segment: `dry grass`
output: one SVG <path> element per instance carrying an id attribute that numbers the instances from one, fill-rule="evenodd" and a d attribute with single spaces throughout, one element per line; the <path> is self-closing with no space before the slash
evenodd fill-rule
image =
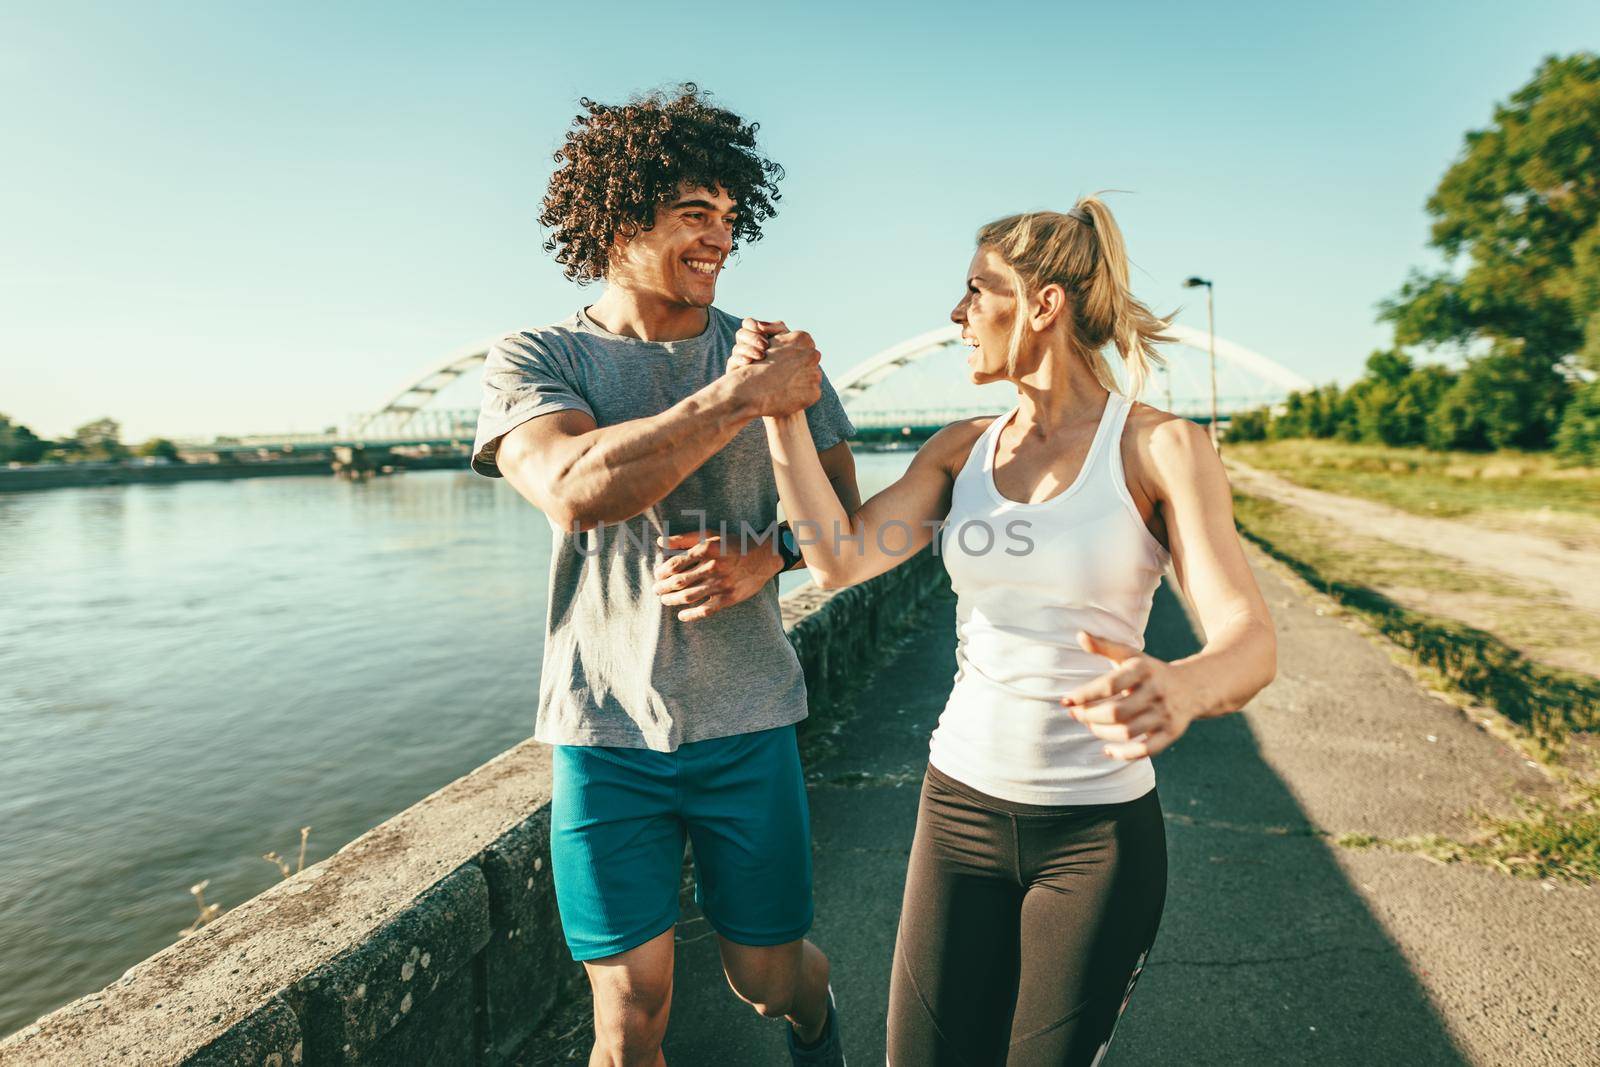
<path id="1" fill-rule="evenodd" d="M 206 879 L 190 887 L 190 891 L 196 902 L 198 914 L 194 921 L 180 932 L 180 938 L 192 935 L 221 915 L 224 910 L 220 903 L 206 903 L 204 894 L 211 881 Z M 298 855 L 295 867 L 291 870 L 287 861 L 274 851 L 264 854 L 263 858 L 277 866 L 282 877 L 287 878 L 299 873 L 304 867 L 308 840 L 311 826 L 301 827 Z"/>
<path id="2" fill-rule="evenodd" d="M 1590 544 L 1600 544 L 1600 468 L 1559 468 L 1551 456 L 1543 453 L 1498 452 L 1489 454 L 1437 452 L 1419 449 L 1301 439 L 1224 444 L 1226 454 L 1307 487 L 1371 499 L 1419 515 L 1466 518 Z"/>
<path id="3" fill-rule="evenodd" d="M 1581 785 L 1568 795 L 1555 801 L 1518 800 L 1521 817 L 1508 818 L 1479 814 L 1482 832 L 1470 841 L 1460 841 L 1433 834 L 1394 839 L 1362 834 L 1345 834 L 1334 841 L 1347 848 L 1383 848 L 1414 853 L 1442 863 L 1475 862 L 1515 876 L 1540 879 L 1551 878 L 1587 883 L 1600 880 L 1600 787 Z"/>
<path id="4" fill-rule="evenodd" d="M 303 870 L 307 844 L 309 834 L 311 827 L 301 827 L 298 860 L 293 872 L 286 861 L 275 851 L 264 854 L 263 858 L 278 867 L 283 878 L 288 878 Z"/>
<path id="5" fill-rule="evenodd" d="M 222 913 L 222 905 L 214 903 L 209 904 L 205 901 L 204 894 L 210 883 L 208 878 L 190 887 L 190 893 L 194 897 L 198 911 L 196 919 L 187 927 L 180 931 L 180 937 L 190 936 L 215 919 Z"/>

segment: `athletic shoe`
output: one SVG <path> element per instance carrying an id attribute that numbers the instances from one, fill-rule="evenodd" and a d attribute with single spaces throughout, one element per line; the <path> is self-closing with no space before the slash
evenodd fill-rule
<path id="1" fill-rule="evenodd" d="M 828 1012 L 823 1034 L 814 1045 L 800 1046 L 794 1027 L 786 1021 L 785 1026 L 788 1049 L 794 1067 L 846 1067 L 840 1036 L 835 999 L 830 985 L 828 989 Z"/>

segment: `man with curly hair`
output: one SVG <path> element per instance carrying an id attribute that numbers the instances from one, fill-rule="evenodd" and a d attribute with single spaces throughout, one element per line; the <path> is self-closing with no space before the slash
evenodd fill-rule
<path id="1" fill-rule="evenodd" d="M 594 995 L 596 1039 L 591 1064 L 658 1064 L 670 1006 L 680 871 L 687 838 L 693 845 L 698 900 L 717 935 L 729 984 L 765 1018 L 787 1018 L 786 1037 L 794 1063 L 843 1064 L 826 957 L 804 937 L 812 922 L 809 815 L 794 726 L 807 712 L 803 674 L 782 627 L 775 577 L 801 561 L 791 534 L 774 527 L 778 496 L 761 417 L 805 411 L 820 457 L 842 499 L 860 504 L 847 438 L 854 432 L 809 336 L 776 324 L 767 359 L 751 366 L 727 367 L 740 321 L 712 306 L 718 275 L 740 242 L 756 241 L 773 210 L 782 169 L 756 151 L 755 128 L 690 86 L 611 107 L 586 100 L 557 157 L 541 220 L 551 233 L 545 247 L 577 282 L 605 281 L 601 298 L 558 324 L 505 337 L 488 353 L 472 468 L 506 478 L 556 528 L 536 738 L 553 745 L 552 866 L 563 927 L 573 958 L 584 961 Z"/>

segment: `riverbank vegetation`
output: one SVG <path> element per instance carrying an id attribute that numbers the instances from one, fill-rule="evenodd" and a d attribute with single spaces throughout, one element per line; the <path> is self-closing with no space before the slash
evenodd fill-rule
<path id="1" fill-rule="evenodd" d="M 1475 862 L 1518 877 L 1555 878 L 1588 883 L 1600 880 L 1600 787 L 1581 783 L 1558 800 L 1518 800 L 1519 815 L 1509 818 L 1481 815 L 1482 834 L 1474 841 L 1460 841 L 1437 834 L 1389 839 L 1366 834 L 1346 834 L 1335 838 L 1336 843 L 1346 848 L 1383 848 L 1414 853 L 1439 862 Z"/>
<path id="2" fill-rule="evenodd" d="M 1364 619 L 1454 690 L 1492 707 L 1520 729 L 1544 759 L 1559 758 L 1573 732 L 1600 732 L 1600 616 L 1571 610 L 1557 590 L 1542 590 L 1469 569 L 1454 560 L 1353 533 L 1293 507 L 1236 492 L 1235 509 L 1240 531 L 1319 590 Z M 1584 669 L 1556 664 L 1556 660 L 1581 664 Z"/>
<path id="3" fill-rule="evenodd" d="M 0 464 L 70 463 L 89 462 L 101 463 L 125 461 L 136 458 L 152 458 L 168 462 L 181 462 L 177 446 L 170 439 L 156 437 L 131 447 L 122 443 L 120 423 L 110 418 L 97 419 L 80 426 L 71 436 L 57 440 L 40 438 L 28 427 L 0 413 Z"/>
<path id="4" fill-rule="evenodd" d="M 1381 594 L 1400 608 L 1469 624 L 1529 659 L 1600 677 L 1600 615 L 1573 610 L 1563 591 L 1468 568 L 1457 560 L 1340 528 L 1294 507 L 1258 497 L 1236 493 L 1236 514 L 1242 530 L 1276 555 L 1315 574 L 1319 589 L 1331 581 Z M 1408 616 L 1400 620 L 1404 625 L 1415 621 Z"/>

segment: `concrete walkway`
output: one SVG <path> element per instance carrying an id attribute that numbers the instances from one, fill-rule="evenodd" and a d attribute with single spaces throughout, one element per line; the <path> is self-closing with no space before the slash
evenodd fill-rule
<path id="1" fill-rule="evenodd" d="M 1479 867 L 1438 865 L 1414 855 L 1341 849 L 1326 837 L 1353 830 L 1385 836 L 1470 832 L 1473 807 L 1506 810 L 1509 796 L 1546 789 L 1542 775 L 1448 704 L 1426 696 L 1380 647 L 1336 619 L 1326 605 L 1253 551 L 1252 558 L 1280 631 L 1280 677 L 1244 714 L 1199 724 L 1157 764 L 1171 863 L 1168 903 L 1160 936 L 1107 1064 L 1567 1064 L 1600 1062 L 1599 890 L 1513 879 Z M 811 938 L 832 957 L 848 1055 L 857 1066 L 881 1063 L 890 959 L 927 740 L 954 674 L 952 600 L 935 603 L 920 637 L 865 685 L 832 753 L 811 767 L 818 916 Z M 672 1064 L 786 1064 L 781 1025 L 760 1020 L 727 989 L 705 921 L 687 911 L 680 927 L 675 1000 L 665 1053 Z M 1151 653 L 1175 659 L 1198 646 L 1179 601 L 1162 588 L 1147 639 Z"/>

